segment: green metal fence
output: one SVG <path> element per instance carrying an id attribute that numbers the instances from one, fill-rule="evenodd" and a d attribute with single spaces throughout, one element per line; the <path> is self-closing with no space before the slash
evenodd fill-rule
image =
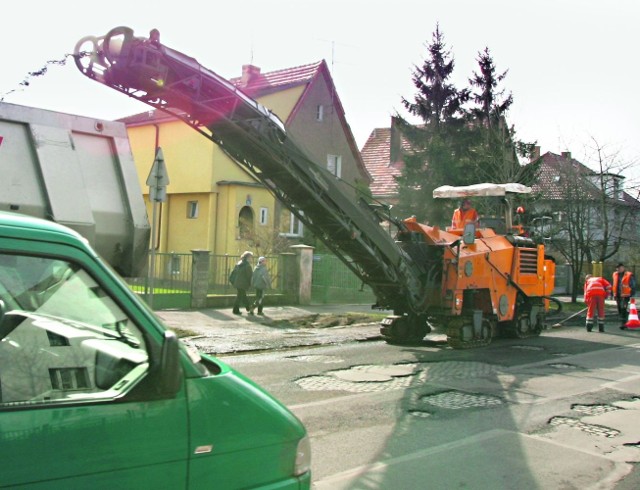
<path id="1" fill-rule="evenodd" d="M 148 258 L 147 270 L 151 270 L 151 261 L 154 260 L 154 277 L 150 278 L 148 272 L 140 277 L 126 278 L 129 287 L 155 309 L 172 308 L 190 308 L 191 302 L 192 254 L 168 253 L 156 253 Z"/>
<path id="2" fill-rule="evenodd" d="M 313 261 L 312 280 L 312 303 L 353 303 L 362 304 L 375 303 L 375 297 L 370 287 L 364 285 L 360 279 L 339 259 L 335 256 L 331 255 L 314 255 Z"/>
<path id="3" fill-rule="evenodd" d="M 147 271 L 151 269 L 151 260 L 155 260 L 154 277 L 152 281 L 148 273 L 140 277 L 126 278 L 127 283 L 134 292 L 144 295 L 148 295 L 152 286 L 154 295 L 182 293 L 190 294 L 191 290 L 193 256 L 189 253 L 182 254 L 176 253 L 156 253 L 154 257 L 150 257 Z M 235 294 L 235 289 L 229 284 L 228 277 L 239 258 L 235 256 L 223 255 L 210 255 L 209 294 Z M 272 281 L 272 288 L 277 291 L 281 289 L 280 264 L 280 257 L 267 257 L 267 265 Z M 253 257 L 252 267 L 257 263 L 258 257 Z"/>

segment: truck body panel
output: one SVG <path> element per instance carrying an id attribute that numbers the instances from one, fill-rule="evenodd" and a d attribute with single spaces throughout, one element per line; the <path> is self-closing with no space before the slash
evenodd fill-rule
<path id="1" fill-rule="evenodd" d="M 13 211 L 54 221 L 66 225 L 82 234 L 112 266 L 125 276 L 137 275 L 145 266 L 148 253 L 150 228 L 124 124 L 71 115 L 0 102 L 0 158 L 8 178 L 0 180 L 0 210 Z"/>

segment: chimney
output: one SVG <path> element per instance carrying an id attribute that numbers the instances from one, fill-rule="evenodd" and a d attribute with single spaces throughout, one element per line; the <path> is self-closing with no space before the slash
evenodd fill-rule
<path id="1" fill-rule="evenodd" d="M 391 117 L 390 138 L 390 156 L 389 165 L 392 165 L 401 161 L 402 161 L 402 137 L 400 129 L 398 126 L 397 119 L 393 116 Z"/>
<path id="2" fill-rule="evenodd" d="M 565 152 L 561 152 L 561 156 L 565 159 L 567 160 L 571 160 L 571 152 L 569 151 L 563 151 Z"/>
<path id="3" fill-rule="evenodd" d="M 260 75 L 260 68 L 253 65 L 249 64 L 242 66 L 242 74 L 240 84 L 241 87 L 246 87 L 254 80 Z"/>

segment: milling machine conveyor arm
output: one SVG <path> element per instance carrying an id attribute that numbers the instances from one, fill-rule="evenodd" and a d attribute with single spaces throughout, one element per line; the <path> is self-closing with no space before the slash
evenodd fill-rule
<path id="1" fill-rule="evenodd" d="M 75 56 L 76 64 L 84 75 L 182 120 L 220 146 L 224 152 L 249 171 L 265 186 L 375 292 L 379 306 L 400 311 L 419 311 L 424 298 L 420 280 L 421 268 L 402 250 L 379 224 L 373 211 L 341 189 L 340 181 L 324 168 L 312 162 L 288 136 L 283 123 L 269 110 L 248 96 L 228 81 L 202 66 L 194 59 L 161 44 L 158 31 L 153 29 L 148 39 L 135 37 L 131 28 L 117 27 L 102 37 L 87 37 L 77 42 Z"/>

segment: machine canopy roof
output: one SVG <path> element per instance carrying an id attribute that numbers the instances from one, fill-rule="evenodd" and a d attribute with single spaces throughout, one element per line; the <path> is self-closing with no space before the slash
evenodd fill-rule
<path id="1" fill-rule="evenodd" d="M 489 183 L 484 183 L 465 186 L 441 186 L 433 190 L 433 198 L 453 198 L 472 197 L 477 196 L 481 197 L 492 196 L 503 196 L 509 193 L 514 193 L 527 194 L 532 192 L 531 188 L 518 183 L 497 184 Z"/>

